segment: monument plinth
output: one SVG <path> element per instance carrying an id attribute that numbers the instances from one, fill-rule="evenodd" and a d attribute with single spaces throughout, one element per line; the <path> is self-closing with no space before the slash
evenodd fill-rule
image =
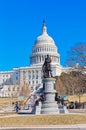
<path id="1" fill-rule="evenodd" d="M 54 88 L 55 82 L 56 79 L 51 77 L 49 78 L 44 78 L 43 80 L 44 90 L 45 100 L 42 105 L 41 112 L 41 114 L 58 114 L 59 113 L 57 101 L 56 103 L 55 98 L 55 94 L 56 92 Z"/>

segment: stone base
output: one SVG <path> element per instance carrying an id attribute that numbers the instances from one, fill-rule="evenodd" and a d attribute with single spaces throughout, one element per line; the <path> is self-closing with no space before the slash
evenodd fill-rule
<path id="1" fill-rule="evenodd" d="M 45 101 L 42 106 L 41 113 L 42 114 L 59 114 L 58 104 L 55 102 Z"/>
<path id="2" fill-rule="evenodd" d="M 46 99 L 43 103 L 42 105 L 41 114 L 59 114 L 58 105 L 56 101 L 55 100 L 55 94 L 56 92 L 54 88 L 55 80 L 57 79 L 53 78 L 45 78 L 43 81 L 44 87 L 44 91 L 45 99 Z"/>
<path id="3" fill-rule="evenodd" d="M 67 108 L 65 108 L 67 107 L 61 104 L 58 104 L 59 112 L 60 113 L 64 114 L 62 113 L 66 114 L 70 113 L 69 112 Z"/>

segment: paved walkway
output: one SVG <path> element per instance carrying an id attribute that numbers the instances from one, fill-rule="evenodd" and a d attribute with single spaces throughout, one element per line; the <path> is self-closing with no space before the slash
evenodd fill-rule
<path id="1" fill-rule="evenodd" d="M 78 124 L 76 125 L 59 125 L 45 126 L 38 126 L 38 127 L 36 126 L 32 127 L 34 126 L 22 127 L 0 127 L 0 130 L 86 130 L 86 124 L 80 125 L 82 124 Z"/>

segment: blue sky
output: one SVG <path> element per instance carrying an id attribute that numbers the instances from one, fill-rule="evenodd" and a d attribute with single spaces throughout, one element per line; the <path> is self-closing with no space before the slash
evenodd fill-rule
<path id="1" fill-rule="evenodd" d="M 67 58 L 67 53 L 70 49 L 73 46 L 78 42 L 86 42 L 86 0 L 0 0 L 0 71 L 7 70 L 12 70 L 12 68 L 17 67 L 28 66 L 29 64 L 29 57 L 32 52 L 32 45 L 33 47 L 35 39 L 41 34 L 42 22 L 44 18 L 46 21 L 46 25 L 48 29 L 48 34 L 53 37 L 58 48 L 58 52 L 60 53 L 61 57 L 61 64 L 62 66 L 66 66 L 65 62 Z"/>

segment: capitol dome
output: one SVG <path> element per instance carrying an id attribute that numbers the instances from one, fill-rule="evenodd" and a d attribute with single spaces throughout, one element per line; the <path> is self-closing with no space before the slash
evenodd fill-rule
<path id="1" fill-rule="evenodd" d="M 55 64 L 59 64 L 60 60 L 60 55 L 59 55 L 57 46 L 56 46 L 54 41 L 52 37 L 48 35 L 47 30 L 47 26 L 46 28 L 44 21 L 43 23 L 42 30 L 42 34 L 36 38 L 34 45 L 32 49 L 32 53 L 30 57 L 30 64 L 32 65 L 37 64 L 35 65 L 43 64 L 46 57 L 48 54 L 51 58 L 53 63 Z"/>

